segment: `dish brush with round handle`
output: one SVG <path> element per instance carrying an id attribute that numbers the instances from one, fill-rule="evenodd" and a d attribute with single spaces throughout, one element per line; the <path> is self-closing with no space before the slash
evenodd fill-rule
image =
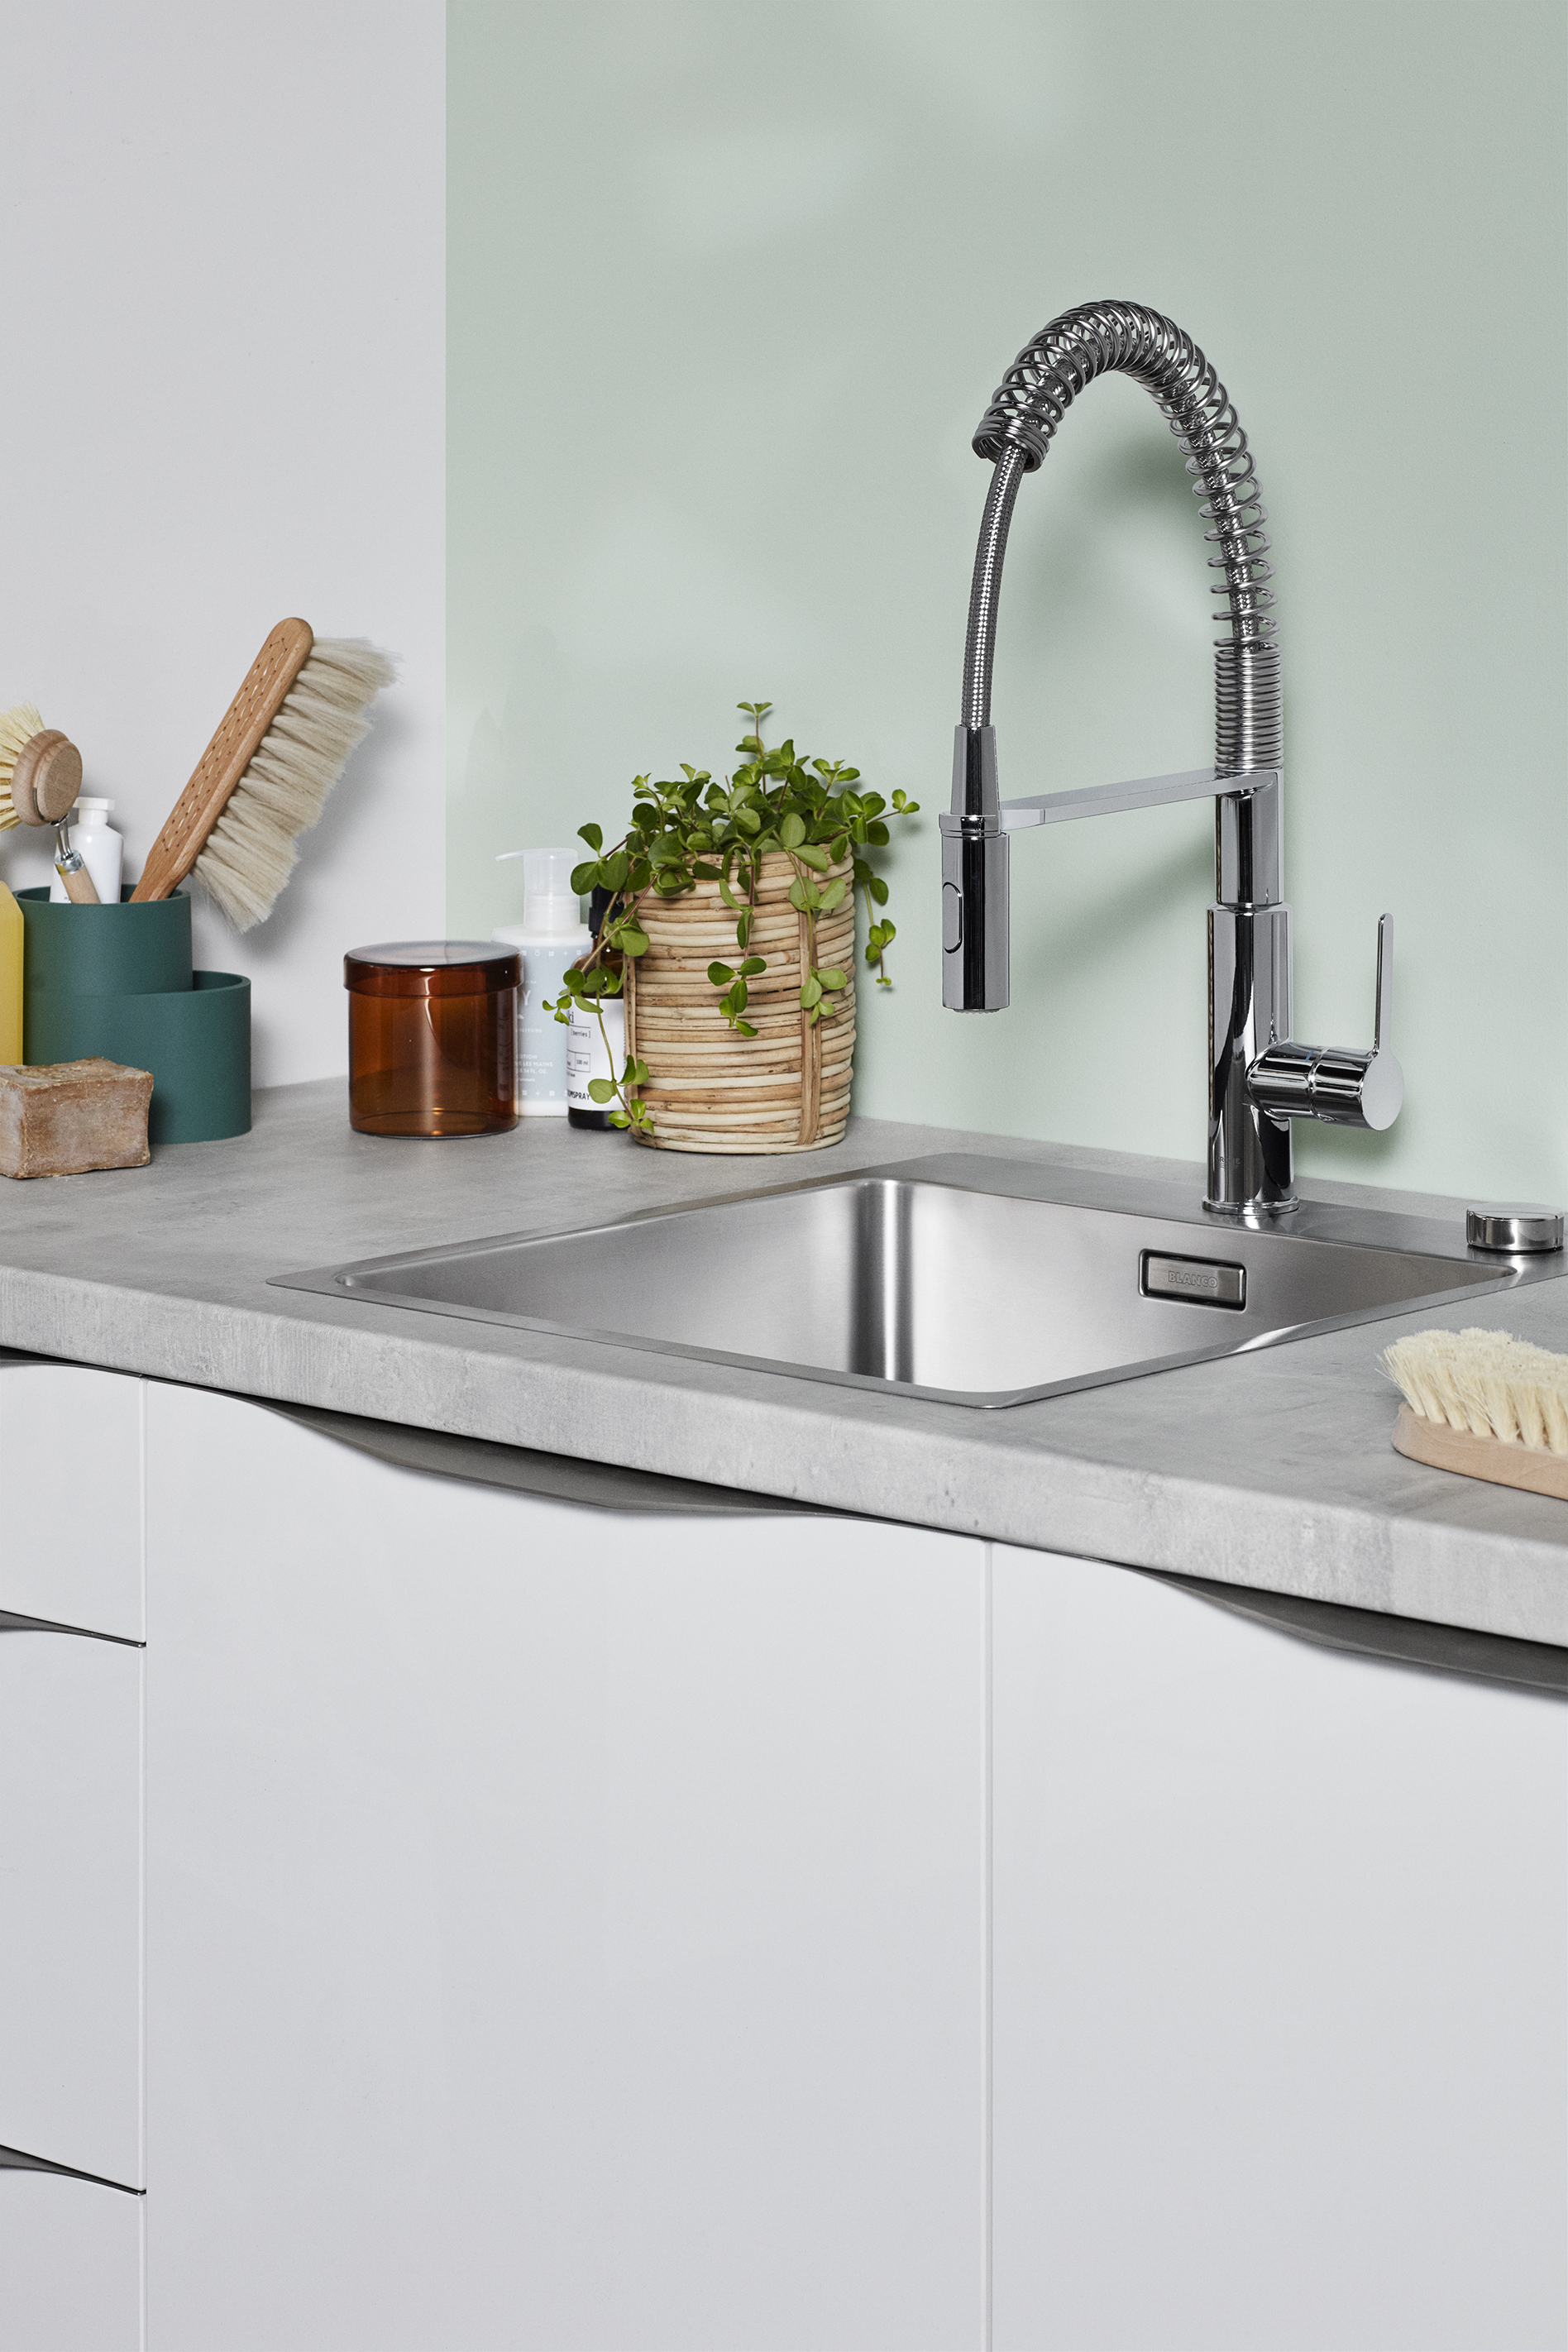
<path id="1" fill-rule="evenodd" d="M 1436 1328 L 1400 1339 L 1380 1359 L 1405 1397 L 1392 1442 L 1399 1452 L 1439 1468 L 1568 1499 L 1568 1357 L 1512 1338 L 1508 1332 L 1477 1328 L 1455 1333 Z"/>
<path id="2" fill-rule="evenodd" d="M 315 824 L 349 757 L 369 728 L 369 704 L 395 674 L 393 658 L 363 639 L 317 639 L 305 621 L 290 617 L 272 630 L 153 845 L 132 896 L 133 904 L 164 898 L 190 874 L 237 930 L 246 930 L 268 916 L 296 862 L 298 835 Z"/>
<path id="3" fill-rule="evenodd" d="M 70 844 L 68 818 L 79 794 L 84 770 L 79 750 L 58 730 L 46 728 L 40 713 L 31 704 L 22 704 L 0 713 L 0 830 L 22 824 L 37 827 L 53 825 L 56 835 L 56 866 L 69 898 L 75 903 L 98 904 L 98 893 L 80 855 Z"/>

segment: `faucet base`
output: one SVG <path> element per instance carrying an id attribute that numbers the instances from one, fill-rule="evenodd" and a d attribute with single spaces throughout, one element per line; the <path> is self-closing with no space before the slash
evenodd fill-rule
<path id="1" fill-rule="evenodd" d="M 1253 1100 L 1248 1087 L 1249 1070 L 1268 1045 L 1291 1034 L 1290 908 L 1278 902 L 1247 907 L 1216 903 L 1208 908 L 1210 1034 L 1207 1211 L 1217 1215 L 1245 1217 L 1248 1213 L 1267 1218 L 1295 1206 L 1292 1140 L 1289 1118 L 1277 1118 Z"/>
<path id="2" fill-rule="evenodd" d="M 1273 1200 L 1259 1200 L 1238 1203 L 1205 1198 L 1202 1204 L 1205 1213 L 1216 1218 L 1257 1230 L 1266 1230 L 1277 1221 L 1294 1213 L 1300 1204 L 1293 1191 L 1287 1198 Z"/>

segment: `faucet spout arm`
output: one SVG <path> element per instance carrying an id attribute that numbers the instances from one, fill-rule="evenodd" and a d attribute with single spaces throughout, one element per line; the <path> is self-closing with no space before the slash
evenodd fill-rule
<path id="1" fill-rule="evenodd" d="M 1005 801 L 1000 804 L 1003 827 L 1007 832 L 1095 815 L 1207 798 L 1225 790 L 1225 781 L 1211 768 Z M 1249 777 L 1248 784 L 1265 782 L 1264 776 Z"/>
<path id="2" fill-rule="evenodd" d="M 994 730 L 959 728 L 952 810 L 939 816 L 939 828 L 945 836 L 979 832 L 1008 834 L 1059 822 L 1213 797 L 1216 803 L 1216 895 L 1223 905 L 1272 907 L 1282 898 L 1281 772 L 1278 770 L 1256 770 L 1232 776 L 1209 768 L 1016 799 L 996 800 Z M 989 756 L 984 770 L 990 793 L 982 793 L 968 770 L 980 762 L 966 760 L 966 738 L 987 738 Z"/>

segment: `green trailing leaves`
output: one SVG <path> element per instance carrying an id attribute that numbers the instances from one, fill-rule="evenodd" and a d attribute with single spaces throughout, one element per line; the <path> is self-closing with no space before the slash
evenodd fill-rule
<path id="1" fill-rule="evenodd" d="M 896 936 L 896 929 L 891 921 L 885 919 L 870 923 L 865 952 L 867 964 L 875 967 L 879 986 L 889 987 L 892 984 L 885 971 L 883 961 L 886 948 Z"/>
<path id="2" fill-rule="evenodd" d="M 746 1026 L 746 1034 L 756 1034 L 755 1029 L 742 1024 L 741 1017 L 747 1009 L 749 995 L 747 982 L 743 976 L 737 975 L 720 999 L 720 1010 L 731 1027 Z"/>

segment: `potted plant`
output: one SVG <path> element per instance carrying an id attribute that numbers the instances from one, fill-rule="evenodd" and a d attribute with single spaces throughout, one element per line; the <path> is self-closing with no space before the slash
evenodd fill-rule
<path id="1" fill-rule="evenodd" d="M 891 986 L 885 961 L 896 928 L 883 913 L 889 893 L 871 857 L 890 841 L 889 820 L 913 817 L 918 803 L 859 789 L 860 771 L 842 761 L 799 757 L 791 740 L 768 749 L 762 733 L 771 703 L 740 703 L 752 726 L 736 748 L 742 761 L 725 778 L 683 764 L 678 780 L 634 779 L 632 824 L 608 851 L 596 824 L 579 829 L 593 856 L 574 871 L 573 887 L 609 894 L 594 947 L 566 975 L 555 1018 L 568 1020 L 574 1002 L 598 1012 L 605 997 L 626 997 L 626 1048 L 619 1076 L 594 1081 L 590 1090 L 617 1125 L 661 1149 L 753 1153 L 819 1149 L 840 1139 L 847 1114 L 856 1016 L 855 964 L 856 893 L 867 908 L 866 961 L 880 987 Z"/>

